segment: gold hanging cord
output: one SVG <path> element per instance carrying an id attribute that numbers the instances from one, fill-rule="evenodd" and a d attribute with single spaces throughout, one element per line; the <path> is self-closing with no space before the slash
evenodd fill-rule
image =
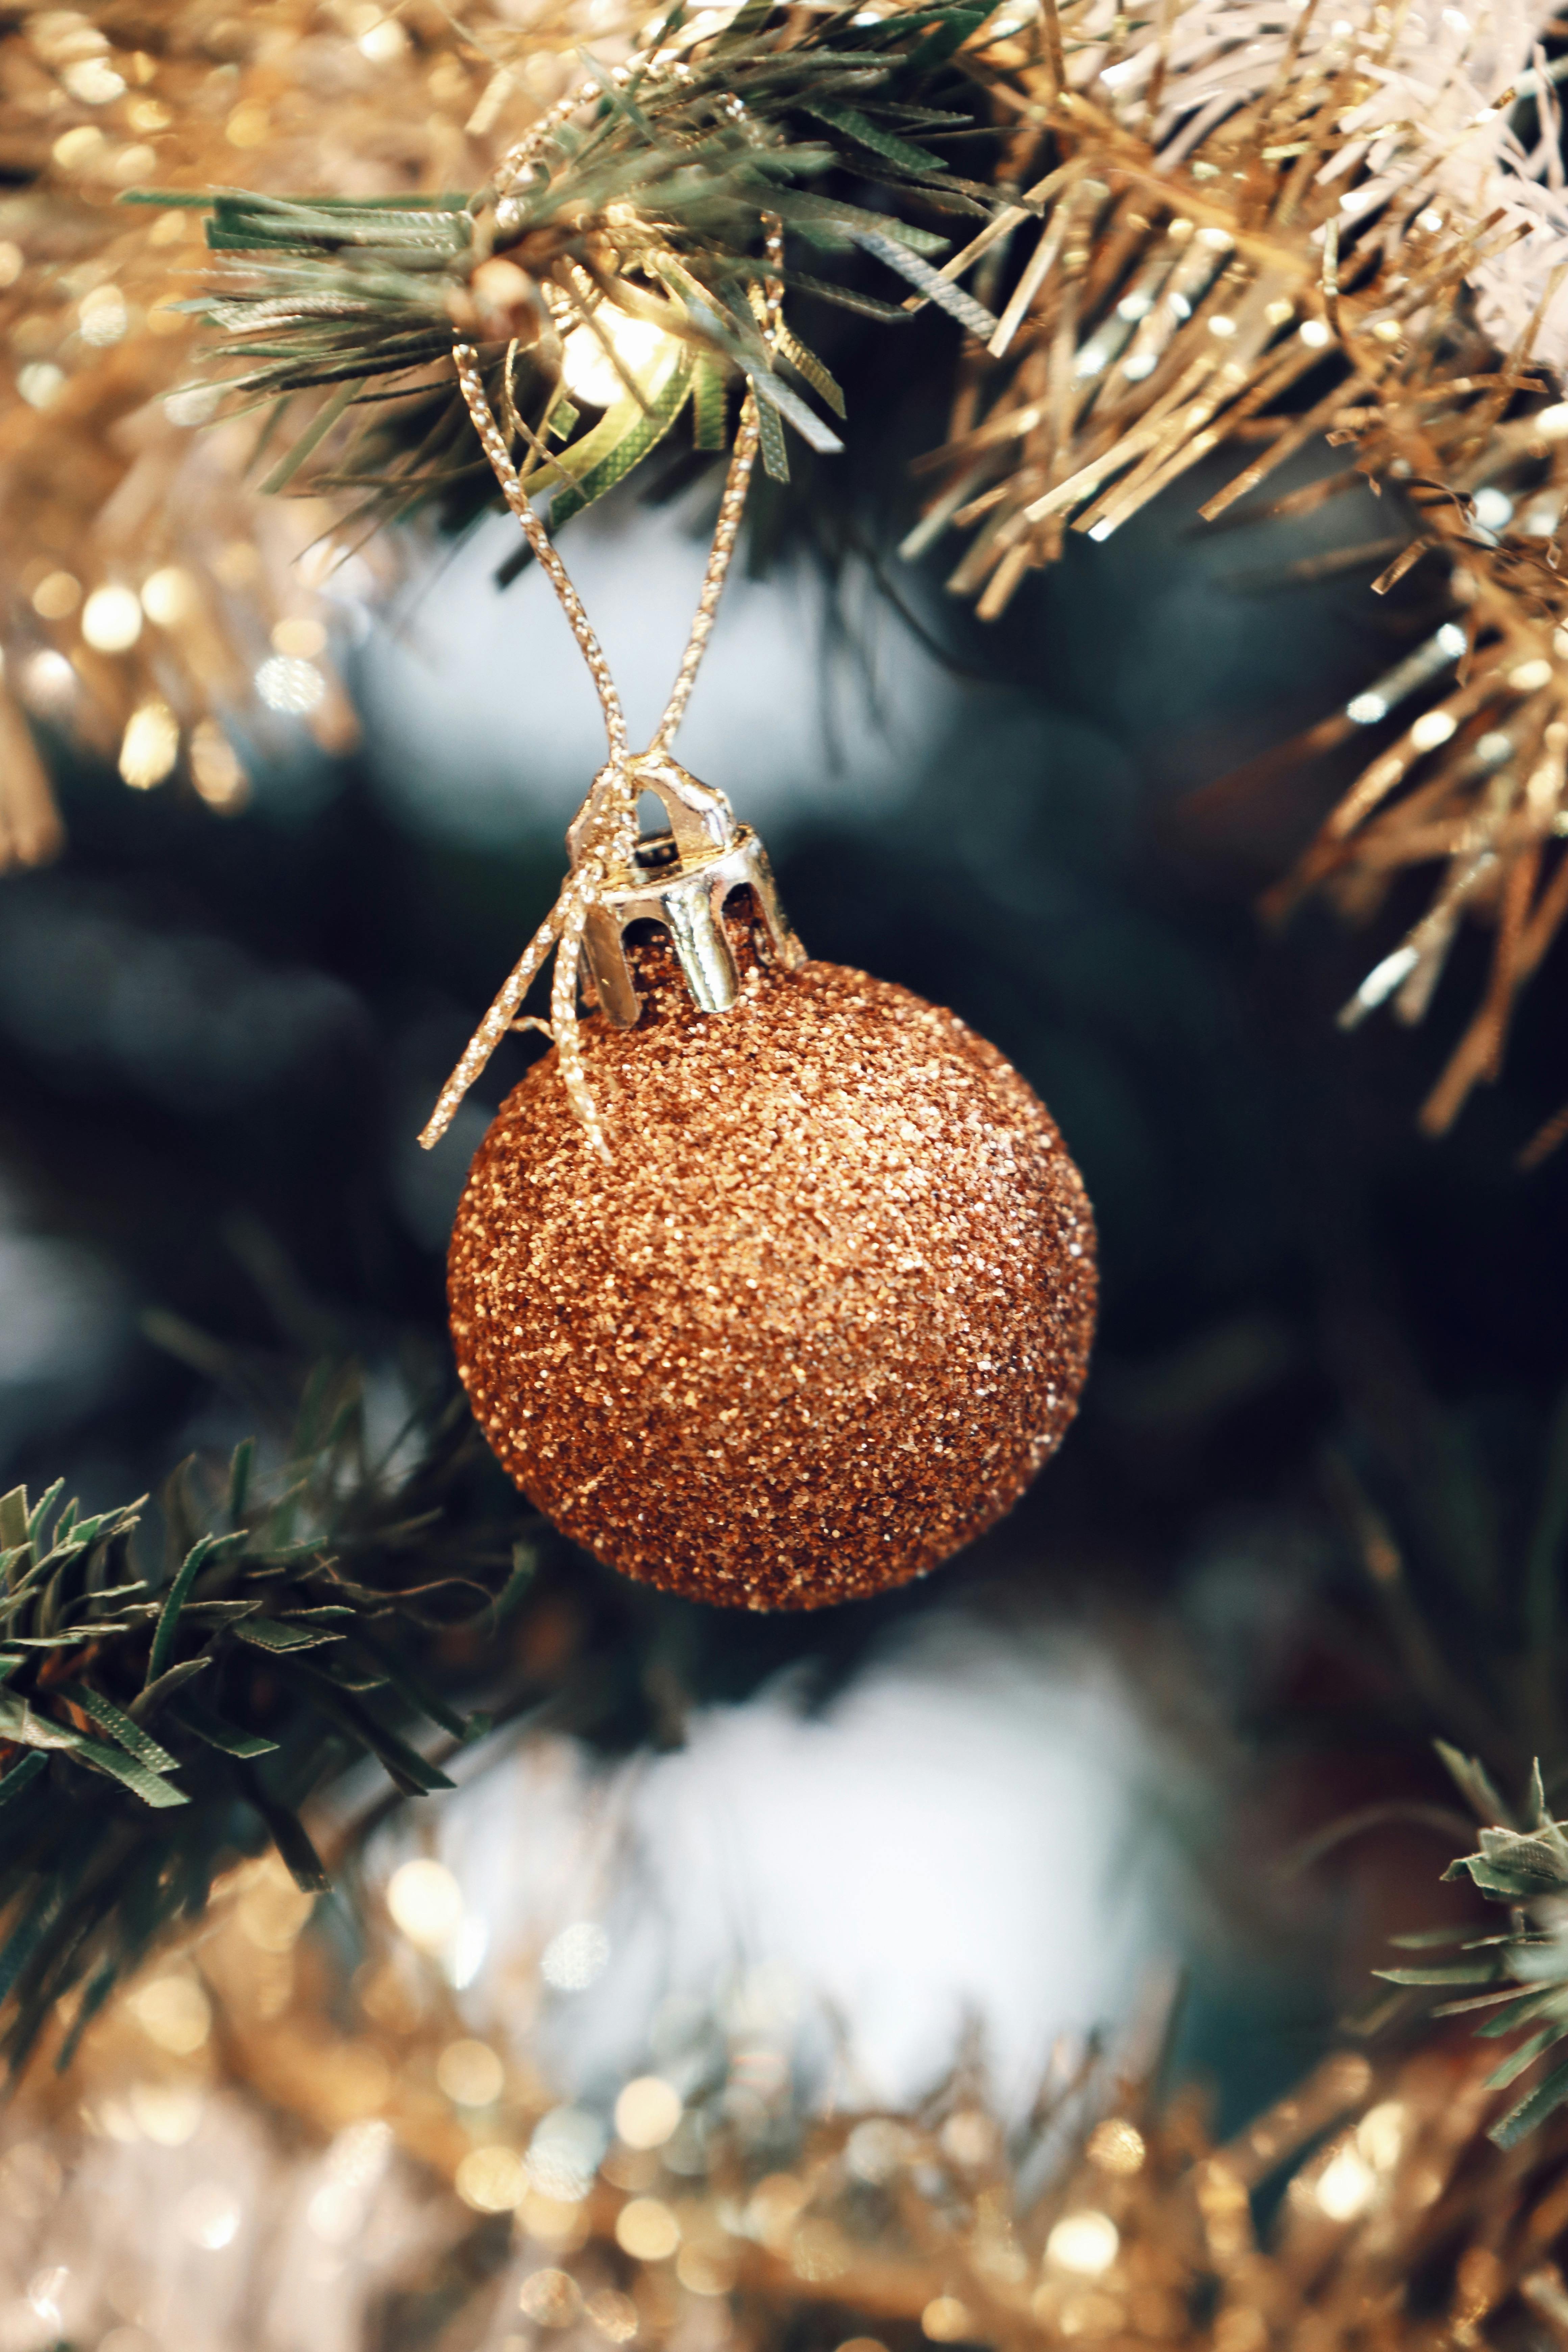
<path id="1" fill-rule="evenodd" d="M 611 1155 L 584 1072 L 577 1024 L 577 997 L 584 927 L 612 870 L 630 864 L 637 844 L 639 772 L 668 751 L 681 722 L 707 646 L 733 551 L 760 439 L 755 391 L 747 390 L 694 617 L 670 697 L 645 753 L 630 754 L 624 711 L 606 657 L 565 567 L 528 496 L 487 397 L 473 346 L 458 343 L 453 358 L 465 404 L 504 497 L 557 596 L 598 694 L 609 752 L 574 824 L 574 862 L 556 900 L 490 1007 L 443 1088 L 419 1141 L 427 1150 L 444 1135 L 462 1100 L 518 1016 L 529 988 L 552 947 L 556 950 L 549 1025 L 568 1096 L 594 1150 L 606 1161 Z M 771 274 L 766 282 L 765 339 L 773 342 L 782 295 L 781 279 Z M 764 217 L 767 258 L 772 273 L 782 268 L 783 231 L 776 215 Z M 502 166 L 510 173 L 524 163 L 548 127 L 541 124 Z"/>

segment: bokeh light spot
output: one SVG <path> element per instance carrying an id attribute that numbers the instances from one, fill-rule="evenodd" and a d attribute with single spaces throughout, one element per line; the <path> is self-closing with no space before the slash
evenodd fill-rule
<path id="1" fill-rule="evenodd" d="M 680 2228 L 671 2209 L 660 2200 L 646 2197 L 630 2200 L 623 2208 L 616 2222 L 616 2239 L 623 2252 L 638 2261 L 654 2262 L 664 2260 L 675 2253 L 680 2242 Z"/>
<path id="2" fill-rule="evenodd" d="M 683 2110 L 683 2102 L 671 2084 L 657 2075 L 638 2077 L 624 2086 L 616 2104 L 615 2116 L 616 2129 L 625 2145 L 637 2149 L 653 2149 L 665 2144 L 676 2129 Z"/>
<path id="3" fill-rule="evenodd" d="M 1047 2261 L 1057 2268 L 1082 2277 L 1097 2277 L 1108 2270 L 1115 2260 L 1120 2245 L 1120 2233 L 1110 2218 L 1099 2210 L 1088 2210 L 1065 2216 L 1053 2226 L 1046 2244 Z"/>
<path id="4" fill-rule="evenodd" d="M 504 2071 L 500 2059 L 489 2045 L 473 2038 L 455 2041 L 443 2049 L 437 2065 L 437 2080 L 443 2094 L 456 2105 L 479 2108 L 492 2104 L 499 2098 L 504 2084 Z"/>
<path id="5" fill-rule="evenodd" d="M 387 1904 L 395 1924 L 408 1939 L 422 1950 L 437 1953 L 447 1945 L 458 1927 L 463 1912 L 462 1893 L 451 1873 L 433 1859 L 420 1858 L 404 1864 L 394 1873 L 387 1888 Z"/>

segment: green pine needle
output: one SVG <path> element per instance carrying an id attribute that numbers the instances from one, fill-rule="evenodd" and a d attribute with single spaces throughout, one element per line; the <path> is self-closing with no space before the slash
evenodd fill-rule
<path id="1" fill-rule="evenodd" d="M 1405 1987 L 1447 1990 L 1465 1985 L 1500 1984 L 1497 1992 L 1439 2004 L 1431 2013 L 1446 2017 L 1478 2009 L 1492 2011 L 1473 2029 L 1484 2040 L 1524 2035 L 1488 2078 L 1488 2088 L 1505 2089 L 1568 2039 L 1568 1823 L 1553 1821 L 1547 1811 L 1538 1763 L 1532 1768 L 1523 1814 L 1532 1826 L 1522 1832 L 1506 1825 L 1510 1812 L 1480 1763 L 1440 1741 L 1435 1744 L 1453 1780 L 1480 1819 L 1477 1851 L 1455 1860 L 1444 1876 L 1468 1879 L 1485 1895 L 1508 1906 L 1513 1920 L 1509 1934 L 1467 1940 L 1473 1959 L 1377 1970 L 1385 1980 Z M 1490 2128 L 1490 2137 L 1505 2150 L 1527 2137 L 1568 2099 L 1568 2062 L 1551 2071 Z M 1426 1937 L 1405 1936 L 1394 1939 L 1405 1949 L 1458 1940 L 1446 1930 Z"/>
<path id="2" fill-rule="evenodd" d="M 289 1444 L 264 1475 L 247 1442 L 211 1481 L 198 1464 L 182 1465 L 162 1496 L 164 1560 L 148 1559 L 143 1500 L 82 1519 L 58 1483 L 33 1507 L 22 1488 L 0 1497 L 0 2071 L 16 2073 L 68 1996 L 82 2021 L 162 1935 L 199 1913 L 216 1871 L 271 1841 L 301 1885 L 319 1891 L 327 1878 L 299 1814 L 316 1786 L 363 1756 L 377 1759 L 398 1792 L 411 1796 L 452 1785 L 423 1749 L 426 1736 L 462 1743 L 479 1729 L 431 1685 L 431 1636 L 471 1625 L 486 1638 L 527 1582 L 524 1559 L 449 1529 L 440 1506 L 475 1439 L 464 1419 L 447 1417 L 407 1467 L 393 1473 L 370 1457 L 358 1370 L 340 1363 L 311 1376 Z"/>
<path id="3" fill-rule="evenodd" d="M 862 252 L 941 304 L 969 331 L 990 333 L 989 314 L 931 268 L 950 242 L 907 210 L 993 212 L 998 200 L 981 184 L 956 177 L 909 131 L 971 131 L 985 119 L 954 57 L 984 24 L 987 8 L 940 5 L 870 19 L 854 4 L 811 16 L 756 0 L 717 38 L 688 47 L 680 76 L 646 67 L 630 85 L 599 73 L 599 96 L 542 143 L 531 177 L 497 201 L 493 188 L 369 203 L 217 190 L 206 198 L 141 190 L 129 201 L 205 205 L 208 246 L 228 264 L 225 282 L 205 303 L 228 415 L 258 405 L 282 416 L 263 488 L 300 494 L 363 491 L 356 519 L 385 521 L 432 500 L 458 520 L 492 495 L 450 367 L 456 341 L 477 346 L 488 394 L 528 467 L 528 437 L 568 431 L 562 394 L 562 338 L 604 300 L 658 320 L 689 349 L 679 373 L 681 399 L 695 386 L 698 447 L 722 446 L 714 382 L 747 380 L 762 398 L 766 470 L 785 475 L 785 425 L 823 453 L 841 446 L 815 409 L 779 377 L 750 315 L 746 290 L 763 272 L 768 216 L 816 268 L 786 273 L 892 325 L 907 322 L 901 303 L 835 284 L 831 264 Z M 666 397 L 653 415 L 617 415 L 611 446 L 592 415 L 540 488 L 556 485 L 555 520 L 576 513 L 628 474 L 674 421 Z M 779 351 L 817 397 L 843 414 L 837 386 L 820 362 L 787 331 Z M 875 184 L 890 190 L 896 209 L 870 209 L 849 196 Z M 498 257 L 521 272 L 497 285 Z"/>

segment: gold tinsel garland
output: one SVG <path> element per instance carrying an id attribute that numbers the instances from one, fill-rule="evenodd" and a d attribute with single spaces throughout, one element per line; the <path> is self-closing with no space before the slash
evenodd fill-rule
<path id="1" fill-rule="evenodd" d="M 1217 517 L 1323 439 L 1346 450 L 1345 471 L 1261 510 L 1301 510 L 1346 482 L 1371 481 L 1390 514 L 1380 590 L 1427 556 L 1449 566 L 1455 619 L 1290 751 L 1303 758 L 1362 730 L 1384 730 L 1374 756 L 1274 905 L 1317 887 L 1364 920 L 1409 868 L 1433 872 L 1428 908 L 1370 972 L 1345 1018 L 1390 1000 L 1405 1020 L 1422 1016 L 1467 917 L 1491 926 L 1495 949 L 1484 996 L 1423 1117 L 1437 1131 L 1499 1065 L 1510 1013 L 1565 911 L 1562 589 L 1557 551 L 1568 445 L 1552 373 L 1568 351 L 1568 230 L 1549 9 L 1206 0 L 1121 15 L 1105 0 L 1018 0 L 975 32 L 962 62 L 1000 126 L 999 209 L 941 272 L 954 301 L 974 291 L 949 440 L 929 461 L 937 487 L 904 551 L 969 533 L 950 584 L 991 615 L 1076 531 L 1102 539 L 1228 443 L 1244 461 L 1202 510 Z M 601 0 L 529 12 L 507 0 L 466 8 L 279 0 L 228 16 L 194 0 L 148 18 L 128 8 L 16 10 L 0 44 L 0 145 L 17 192 L 0 202 L 0 329 L 11 380 L 0 410 L 1 864 L 49 855 L 58 833 L 21 710 L 94 741 L 142 788 L 185 767 L 215 808 L 240 804 L 247 742 L 281 718 L 341 746 L 353 718 L 330 667 L 334 594 L 373 584 L 333 570 L 342 498 L 265 499 L 254 419 L 195 432 L 213 395 L 192 391 L 188 312 L 203 275 L 188 211 L 124 212 L 115 199 L 150 183 L 193 193 L 221 185 L 370 198 L 480 184 L 507 149 L 584 79 L 574 45 L 591 37 L 600 74 L 631 51 L 636 21 L 607 23 Z M 731 20 L 725 9 L 682 26 L 687 55 Z"/>
<path id="2" fill-rule="evenodd" d="M 456 1887 L 437 1864 L 416 1860 L 390 1881 L 391 1916 L 349 1987 L 307 1922 L 310 1906 L 271 1861 L 236 1874 L 198 1943 L 158 1960 L 89 2032 L 77 2070 L 61 2084 L 41 2080 L 8 2112 L 0 2158 L 0 2332 L 20 2352 L 64 2339 L 132 2352 L 199 2340 L 206 2352 L 393 2342 L 406 2347 L 668 2346 L 677 2352 L 814 2344 L 1184 2347 L 1194 2352 L 1266 2352 L 1268 2346 L 1415 2352 L 1509 2340 L 1523 2321 L 1533 2341 L 1568 2340 L 1568 2298 L 1552 2252 L 1568 2221 L 1568 2138 L 1544 2132 L 1505 2157 L 1484 2138 L 1499 2101 L 1468 2055 L 1436 2047 L 1378 2068 L 1356 2052 L 1335 2055 L 1231 2141 L 1215 2144 L 1196 2095 L 1162 2091 L 1149 2029 L 1110 2060 L 1061 2048 L 1026 2118 L 1004 2125 L 974 2065 L 962 2065 L 917 2111 L 802 2110 L 792 2096 L 788 2053 L 753 2021 L 718 2030 L 705 2063 L 627 2083 L 591 2108 L 567 2106 L 508 2037 L 481 2042 L 459 2015 L 447 1973 Z M 509 2004 L 527 2014 L 539 1964 L 515 1954 L 507 1970 Z"/>
<path id="3" fill-rule="evenodd" d="M 200 4 L 163 9 L 18 10 L 0 41 L 0 152 L 18 192 L 0 198 L 0 334 L 9 377 L 0 399 L 0 867 L 47 856 L 59 842 L 47 782 L 20 713 L 69 731 L 110 757 L 133 788 L 159 785 L 184 759 L 200 795 L 221 813 L 243 803 L 246 748 L 301 719 L 325 749 L 343 749 L 354 737 L 354 716 L 330 664 L 337 598 L 369 588 L 387 560 L 373 546 L 345 576 L 327 501 L 267 498 L 256 417 L 202 432 L 216 396 L 192 390 L 194 320 L 179 306 L 198 295 L 207 262 L 195 214 L 123 208 L 117 199 L 148 181 L 191 192 L 230 184 L 361 197 L 479 180 L 515 133 L 518 113 L 537 113 L 581 75 L 574 45 L 592 30 L 604 43 L 605 12 L 583 0 L 519 16 L 500 6 L 470 8 L 459 35 L 443 10 L 275 1 L 235 14 Z"/>
<path id="4" fill-rule="evenodd" d="M 1490 17 L 1365 6 L 1333 19 L 1235 8 L 1230 83 L 1222 69 L 1225 10 L 1172 11 L 1119 33 L 1090 1 L 1061 10 L 1033 58 L 1013 68 L 1024 100 L 1018 159 L 1034 158 L 1047 123 L 1051 169 L 952 266 L 995 271 L 1007 239 L 1033 240 L 994 334 L 967 355 L 948 443 L 928 461 L 942 485 L 903 548 L 912 557 L 952 529 L 974 533 L 948 585 L 994 617 L 1028 573 L 1059 556 L 1068 529 L 1104 541 L 1182 476 L 1229 448 L 1246 460 L 1199 510 L 1213 521 L 1260 489 L 1281 466 L 1325 442 L 1348 451 L 1344 470 L 1278 499 L 1266 514 L 1302 513 L 1363 480 L 1385 496 L 1391 536 L 1367 556 L 1384 594 L 1430 552 L 1447 561 L 1457 616 L 1332 718 L 1258 767 L 1271 775 L 1414 708 L 1405 727 L 1364 769 L 1271 905 L 1279 914 L 1307 888 L 1327 887 L 1346 915 L 1366 920 L 1405 869 L 1437 866 L 1430 906 L 1345 1007 L 1347 1027 L 1390 997 L 1406 1022 L 1425 1013 L 1466 915 L 1493 927 L 1492 971 L 1480 1004 L 1421 1114 L 1429 1132 L 1447 1129 L 1478 1080 L 1497 1076 L 1511 1009 L 1568 912 L 1564 746 L 1568 741 L 1568 596 L 1558 568 L 1568 416 L 1539 353 L 1562 342 L 1563 246 L 1524 205 L 1538 186 L 1505 136 L 1508 106 L 1533 95 L 1555 140 L 1549 73 L 1510 74 L 1500 42 L 1492 72 L 1510 88 L 1480 93 L 1469 83 Z M 1506 355 L 1475 324 L 1478 310 L 1518 330 Z M 1452 184 L 1479 144 L 1463 204 Z"/>

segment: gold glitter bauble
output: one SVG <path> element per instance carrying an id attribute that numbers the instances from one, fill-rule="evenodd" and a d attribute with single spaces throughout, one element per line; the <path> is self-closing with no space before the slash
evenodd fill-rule
<path id="1" fill-rule="evenodd" d="M 608 1167 L 591 1153 L 550 1053 L 506 1099 L 475 1157 L 451 1240 L 448 1292 L 458 1362 L 476 1415 L 508 1473 L 568 1536 L 622 1571 L 696 1599 L 757 1609 L 816 1607 L 876 1592 L 929 1570 L 1007 1511 L 1066 1433 L 1086 1370 L 1096 1298 L 1093 1219 L 1081 1180 L 1048 1114 L 1021 1076 L 952 1013 L 861 972 L 815 961 L 788 974 L 751 967 L 732 1011 L 706 1016 L 691 1003 L 665 948 L 634 950 L 645 1010 L 632 1030 L 593 1017 L 582 1030 L 586 1072 L 616 1156 Z"/>

